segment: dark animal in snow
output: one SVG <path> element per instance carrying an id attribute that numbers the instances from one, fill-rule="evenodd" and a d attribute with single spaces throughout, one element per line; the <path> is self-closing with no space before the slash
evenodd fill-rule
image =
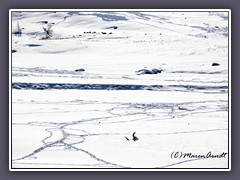
<path id="1" fill-rule="evenodd" d="M 139 138 L 135 136 L 135 132 L 136 133 L 135 131 L 132 136 L 133 136 L 133 141 L 137 141 L 138 139 Z"/>

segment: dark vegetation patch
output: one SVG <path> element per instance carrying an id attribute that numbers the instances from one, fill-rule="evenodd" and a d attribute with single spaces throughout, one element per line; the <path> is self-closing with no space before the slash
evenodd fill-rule
<path id="1" fill-rule="evenodd" d="M 119 27 L 115 26 L 112 26 L 107 28 L 105 29 L 117 29 Z"/>
<path id="2" fill-rule="evenodd" d="M 84 72 L 86 70 L 82 68 L 79 69 L 76 69 L 75 72 Z"/>
<path id="3" fill-rule="evenodd" d="M 38 44 L 27 44 L 27 46 L 32 47 L 38 47 L 42 45 Z"/>
<path id="4" fill-rule="evenodd" d="M 155 68 L 151 69 L 141 69 L 135 72 L 139 75 L 150 74 L 158 74 L 162 72 L 164 70 L 160 69 Z"/>
<path id="5" fill-rule="evenodd" d="M 220 64 L 218 63 L 214 63 L 216 62 L 212 63 L 212 66 L 220 66 Z"/>

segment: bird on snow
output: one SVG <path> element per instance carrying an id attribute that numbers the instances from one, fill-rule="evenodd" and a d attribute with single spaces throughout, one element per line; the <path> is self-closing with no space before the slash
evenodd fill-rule
<path id="1" fill-rule="evenodd" d="M 137 141 L 138 139 L 139 138 L 135 136 L 136 132 L 135 131 L 132 135 L 133 138 L 132 139 L 133 141 Z M 131 141 L 130 140 L 128 137 L 124 136 L 127 141 Z"/>
<path id="2" fill-rule="evenodd" d="M 139 138 L 135 136 L 135 132 L 136 133 L 135 131 L 132 136 L 133 136 L 133 141 L 137 141 L 138 139 Z"/>

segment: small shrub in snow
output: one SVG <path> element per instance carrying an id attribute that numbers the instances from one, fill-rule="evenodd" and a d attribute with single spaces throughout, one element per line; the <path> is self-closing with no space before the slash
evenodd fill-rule
<path id="1" fill-rule="evenodd" d="M 48 24 L 47 27 L 43 27 L 43 28 L 45 35 L 43 39 L 48 39 L 52 37 L 53 35 L 53 30 L 51 29 L 53 26 L 53 24 Z"/>
<path id="2" fill-rule="evenodd" d="M 22 28 L 20 26 L 19 21 L 17 21 L 17 30 L 12 33 L 19 36 L 23 35 L 22 34 Z"/>

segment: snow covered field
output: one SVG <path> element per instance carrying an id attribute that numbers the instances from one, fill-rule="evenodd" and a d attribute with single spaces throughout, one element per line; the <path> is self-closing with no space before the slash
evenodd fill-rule
<path id="1" fill-rule="evenodd" d="M 229 168 L 229 150 L 228 85 L 228 55 L 229 21 L 228 12 L 89 12 L 16 12 L 12 13 L 12 117 L 11 126 L 12 148 L 11 161 L 13 170 L 24 168 L 153 168 Z M 192 157 L 179 157 L 181 153 L 191 153 Z M 49 36 L 44 32 L 43 27 L 52 30 Z M 132 135 L 135 131 L 138 139 L 134 142 Z M 213 156 L 207 158 L 202 158 L 210 152 Z M 219 157 L 224 153 L 228 154 L 224 156 Z"/>

